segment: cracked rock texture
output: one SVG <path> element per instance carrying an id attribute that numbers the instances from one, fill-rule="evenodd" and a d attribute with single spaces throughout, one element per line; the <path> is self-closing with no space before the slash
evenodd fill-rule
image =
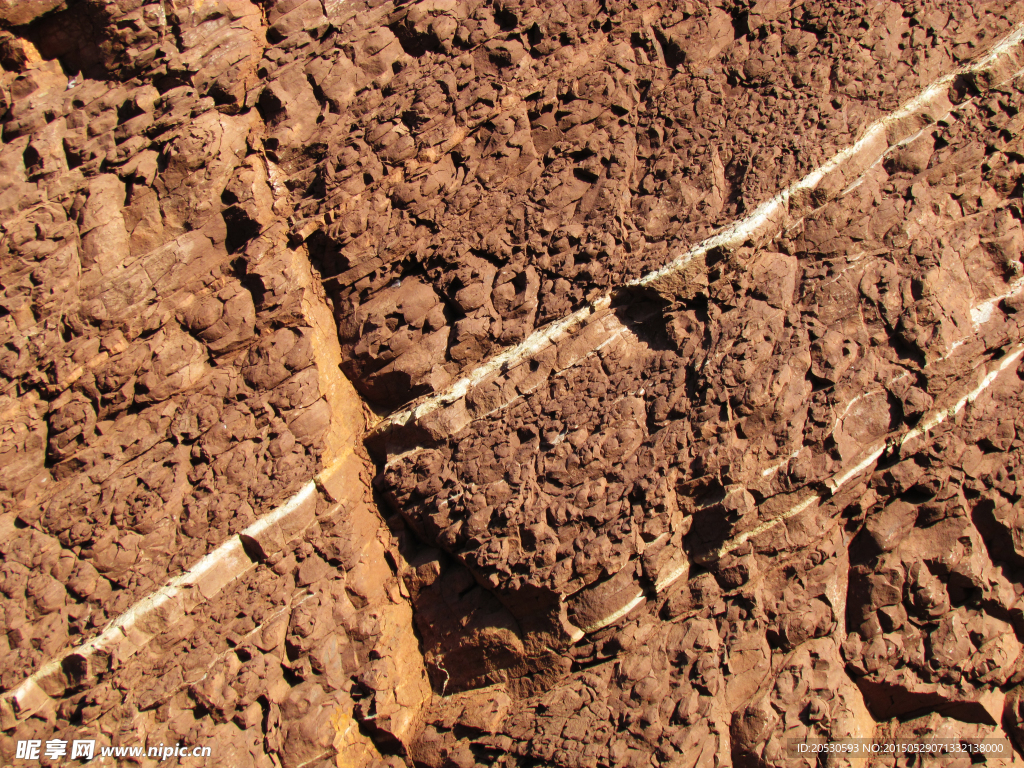
<path id="1" fill-rule="evenodd" d="M 227 767 L 376 766 L 785 766 L 791 738 L 1008 738 L 1024 752 L 1024 198 L 1024 46 L 992 47 L 1024 22 L 1024 6 L 1010 0 L 798 3 L 760 0 L 522 2 L 329 0 L 0 0 L 0 764 L 14 764 L 18 740 L 94 738 L 113 746 L 204 745 Z M 871 126 L 947 74 L 939 93 L 852 158 L 849 169 L 816 180 L 754 237 L 698 252 L 684 266 L 635 282 L 764 204 L 866 135 Z M 997 60 L 964 72 L 992 49 Z"/>

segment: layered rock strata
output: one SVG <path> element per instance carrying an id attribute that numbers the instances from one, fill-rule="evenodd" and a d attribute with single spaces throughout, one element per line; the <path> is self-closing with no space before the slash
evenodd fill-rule
<path id="1" fill-rule="evenodd" d="M 1021 10 L 1016 4 L 870 3 L 816 7 L 770 2 L 521 6 L 426 1 L 406 6 L 329 2 L 137 4 L 84 0 L 0 6 L 3 109 L 0 284 L 3 392 L 0 479 L 4 609 L 0 755 L 11 763 L 17 740 L 95 736 L 105 745 L 207 744 L 229 765 L 787 765 L 786 743 L 811 737 L 1021 737 L 1019 452 L 1021 255 Z"/>
<path id="2" fill-rule="evenodd" d="M 366 420 L 361 401 L 341 374 L 337 325 L 304 248 L 288 245 L 289 194 L 260 147 L 266 124 L 243 104 L 266 46 L 263 9 L 242 2 L 165 8 L 79 3 L 4 34 L 2 313 L 3 432 L 0 436 L 0 519 L 4 604 L 0 714 L 2 763 L 13 762 L 18 740 L 95 737 L 100 745 L 208 744 L 229 765 L 300 765 L 348 752 L 379 760 L 377 742 L 392 750 L 411 739 L 430 693 L 406 600 L 395 577 L 395 546 L 368 493 L 371 471 L 358 441 Z M 357 722 L 375 722 L 372 738 Z M 84 24 L 93 35 L 68 34 Z"/>
<path id="3" fill-rule="evenodd" d="M 1000 724 L 1003 692 L 1020 678 L 1020 584 L 1015 574 L 1015 414 L 1019 408 L 1022 347 L 1016 309 L 1024 292 L 1018 219 L 1019 175 L 998 127 L 1018 111 L 1021 95 L 1015 80 L 959 107 L 857 179 L 852 188 L 761 247 L 717 248 L 686 268 L 689 281 L 662 274 L 615 306 L 593 311 L 576 334 L 471 387 L 459 404 L 469 416 L 446 437 L 437 418 L 430 443 L 395 454 L 382 477 L 385 487 L 419 532 L 453 552 L 501 595 L 514 613 L 534 622 L 544 592 L 579 672 L 535 703 L 515 728 L 481 742 L 564 764 L 616 763 L 615 750 L 693 756 L 687 698 L 710 720 L 703 747 L 712 755 L 730 742 L 734 760 L 782 760 L 788 738 L 869 736 L 878 722 L 931 709 L 961 721 Z M 552 733 L 540 728 L 553 701 L 581 699 L 607 705 L 570 729 L 578 704 L 556 707 L 564 723 Z M 772 677 L 808 652 L 806 663 L 840 673 L 807 689 L 811 671 Z M 690 645 L 678 623 L 714 631 L 711 645 Z M 646 700 L 653 707 L 625 737 L 615 730 Z M 634 632 L 644 639 L 623 659 L 621 638 Z M 690 663 L 715 681 L 695 688 Z"/>

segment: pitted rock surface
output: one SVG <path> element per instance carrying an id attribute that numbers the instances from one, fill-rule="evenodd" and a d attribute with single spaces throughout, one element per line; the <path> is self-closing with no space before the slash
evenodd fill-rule
<path id="1" fill-rule="evenodd" d="M 273 115 L 305 142 L 273 153 L 304 193 L 291 232 L 309 243 L 313 261 L 326 279 L 347 354 L 346 372 L 371 404 L 389 410 L 418 395 L 439 391 L 494 351 L 523 340 L 533 329 L 564 316 L 598 294 L 665 263 L 671 249 L 695 242 L 774 195 L 852 141 L 863 127 L 975 52 L 1021 15 L 1013 4 L 966 7 L 921 2 L 912 8 L 890 3 L 785 7 L 779 3 L 580 4 L 502 8 L 451 3 L 422 4 L 384 16 L 372 50 L 344 30 L 324 38 L 305 66 L 306 86 L 292 64 L 268 69 L 270 78 L 299 84 Z M 319 126 L 309 117 L 314 96 L 324 105 Z M 372 80 L 381 90 L 359 88 Z"/>
<path id="2" fill-rule="evenodd" d="M 14 765 L 18 740 L 97 738 L 102 745 L 206 744 L 228 766 L 784 766 L 793 738 L 1008 738 L 1024 753 L 1024 510 L 1022 383 L 1024 46 L 999 43 L 1024 22 L 1024 7 L 1009 0 L 809 3 L 744 0 L 553 2 L 279 0 L 32 0 L 0 4 L 0 762 Z M 778 196 L 946 74 L 942 93 L 882 135 L 883 151 L 789 200 L 785 224 L 636 283 Z M 995 63 L 957 74 L 994 49 Z"/>

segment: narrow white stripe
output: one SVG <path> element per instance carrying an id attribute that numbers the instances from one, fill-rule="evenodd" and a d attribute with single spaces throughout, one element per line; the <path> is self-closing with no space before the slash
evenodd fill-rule
<path id="1" fill-rule="evenodd" d="M 613 623 L 627 614 L 636 607 L 646 600 L 644 592 L 641 589 L 638 594 L 625 605 L 611 614 L 586 627 L 581 628 L 586 635 L 597 631 Z"/>

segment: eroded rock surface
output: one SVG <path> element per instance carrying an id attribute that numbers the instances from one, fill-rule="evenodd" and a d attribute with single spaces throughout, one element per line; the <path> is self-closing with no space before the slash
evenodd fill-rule
<path id="1" fill-rule="evenodd" d="M 1011 510 L 1020 506 L 1013 475 L 1022 352 L 1016 306 L 1021 292 L 1017 172 L 1000 127 L 1019 112 L 1018 80 L 979 95 L 893 151 L 835 199 L 767 242 L 711 251 L 684 269 L 687 281 L 667 275 L 592 312 L 577 330 L 472 384 L 461 401 L 412 411 L 380 438 L 389 457 L 380 482 L 419 533 L 455 554 L 521 618 L 534 622 L 543 606 L 578 670 L 490 734 L 473 737 L 479 747 L 568 765 L 645 764 L 654 755 L 687 763 L 728 750 L 735 762 L 783 762 L 788 739 L 875 735 L 875 723 L 932 710 L 956 721 L 985 725 L 971 739 L 1001 732 L 1004 690 L 1020 681 L 1020 594 Z M 458 726 L 440 703 L 427 742 L 459 754 Z M 949 724 L 936 720 L 906 733 L 948 735 Z"/>
<path id="2" fill-rule="evenodd" d="M 580 4 L 507 7 L 440 2 L 382 13 L 372 48 L 358 42 L 363 30 L 330 32 L 308 55 L 303 83 L 296 63 L 267 68 L 271 81 L 298 83 L 274 114 L 303 144 L 273 150 L 295 187 L 306 191 L 291 231 L 310 243 L 311 257 L 326 279 L 347 354 L 345 369 L 368 402 L 385 410 L 445 386 L 498 349 L 523 340 L 532 330 L 576 310 L 588 299 L 665 263 L 671 249 L 694 242 L 760 204 L 846 146 L 872 121 L 980 49 L 1021 15 L 1013 4 L 951 7 L 926 2 L 906 9 L 894 3 L 784 8 L 779 4 Z M 315 96 L 324 107 L 319 126 L 309 110 Z"/>
<path id="3" fill-rule="evenodd" d="M 457 0 L 411 2 L 77 2 L 0 3 L 0 593 L 0 758 L 12 764 L 18 740 L 96 738 L 104 745 L 205 744 L 227 766 L 790 765 L 787 743 L 813 737 L 1012 739 L 1024 751 L 1022 363 L 1022 7 L 1016 3 L 577 2 L 515 5 Z"/>

